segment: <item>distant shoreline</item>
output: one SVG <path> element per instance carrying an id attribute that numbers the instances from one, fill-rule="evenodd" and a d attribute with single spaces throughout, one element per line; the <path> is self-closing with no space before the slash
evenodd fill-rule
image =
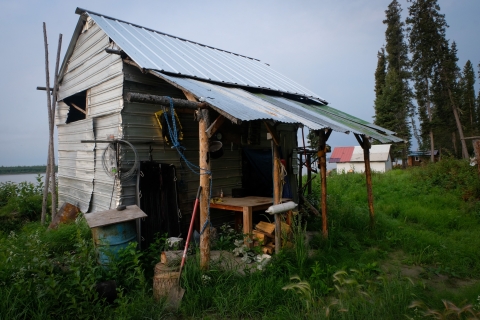
<path id="1" fill-rule="evenodd" d="M 45 174 L 46 172 L 46 166 L 44 165 L 42 166 L 0 166 L 0 175 L 8 175 L 27 174 Z M 54 171 L 58 172 L 58 166 L 56 166 Z"/>

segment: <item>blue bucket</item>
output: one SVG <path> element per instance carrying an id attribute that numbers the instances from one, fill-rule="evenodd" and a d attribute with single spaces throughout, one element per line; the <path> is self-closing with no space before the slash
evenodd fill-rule
<path id="1" fill-rule="evenodd" d="M 97 254 L 97 260 L 102 265 L 107 266 L 114 260 L 118 258 L 118 252 L 122 249 L 126 248 L 130 243 L 136 241 L 137 238 L 136 223 L 135 219 L 130 221 L 103 226 L 92 228 L 92 232 Z"/>

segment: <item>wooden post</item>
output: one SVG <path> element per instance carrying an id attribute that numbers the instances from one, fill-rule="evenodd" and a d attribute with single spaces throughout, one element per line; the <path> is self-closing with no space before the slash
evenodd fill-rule
<path id="1" fill-rule="evenodd" d="M 311 166 L 311 155 L 309 152 L 306 157 L 307 176 L 307 194 L 310 195 L 312 191 L 311 188 L 312 183 L 311 180 L 311 171 L 312 173 Z"/>
<path id="2" fill-rule="evenodd" d="M 57 200 L 56 185 L 55 162 L 55 158 L 54 141 L 53 143 L 54 135 L 55 117 L 56 103 L 58 84 L 58 78 L 60 57 L 62 40 L 62 34 L 60 34 L 58 43 L 56 61 L 54 79 L 54 86 L 52 95 L 51 108 L 51 112 L 50 133 L 50 137 L 51 141 L 50 146 L 51 151 L 50 152 L 51 160 L 50 164 L 51 168 L 50 168 L 52 196 L 52 222 L 57 214 Z"/>
<path id="3" fill-rule="evenodd" d="M 208 137 L 206 131 L 208 127 L 208 110 L 199 110 L 197 114 L 199 115 L 199 157 L 200 177 L 200 185 L 202 188 L 200 202 L 200 226 L 204 230 L 200 237 L 200 266 L 202 270 L 208 270 L 209 266 L 210 258 L 210 223 L 208 215 L 209 207 L 210 183 L 211 175 L 206 173 L 210 172 L 210 166 L 207 161 L 209 146 Z M 207 223 L 206 227 L 204 229 L 205 223 Z"/>
<path id="4" fill-rule="evenodd" d="M 318 149 L 317 153 L 318 157 L 318 161 L 320 169 L 321 181 L 321 203 L 322 225 L 322 235 L 324 239 L 328 239 L 328 230 L 327 207 L 327 192 L 326 169 L 326 157 L 327 145 L 326 143 L 332 131 L 331 129 L 328 129 L 326 133 L 325 129 L 318 132 L 319 136 Z"/>
<path id="5" fill-rule="evenodd" d="M 298 179 L 299 179 L 298 183 L 298 187 L 299 193 L 303 188 L 302 180 L 303 162 L 303 158 L 302 153 L 298 153 L 299 159 L 299 164 Z M 300 201 L 299 201 L 300 203 L 302 202 Z M 303 192 L 302 193 L 303 195 Z"/>
<path id="6" fill-rule="evenodd" d="M 281 172 L 279 151 L 278 150 L 278 146 L 272 143 L 273 151 L 273 178 L 274 204 L 279 204 L 281 201 L 281 189 L 280 172 Z M 275 253 L 279 253 L 281 249 L 281 214 L 275 214 Z"/>
<path id="7" fill-rule="evenodd" d="M 370 229 L 373 229 L 375 225 L 375 219 L 373 203 L 373 199 L 372 182 L 371 178 L 370 157 L 370 153 L 369 151 L 371 147 L 370 141 L 368 139 L 365 135 L 360 136 L 356 134 L 355 135 L 356 138 L 363 150 L 364 156 L 365 170 L 367 189 L 368 202 L 370 218 Z"/>

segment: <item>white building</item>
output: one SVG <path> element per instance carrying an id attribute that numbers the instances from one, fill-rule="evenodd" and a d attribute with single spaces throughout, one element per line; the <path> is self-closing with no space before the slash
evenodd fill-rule
<path id="1" fill-rule="evenodd" d="M 331 163 L 337 163 L 337 173 L 355 172 L 360 173 L 365 171 L 365 167 L 363 149 L 359 146 L 354 147 L 337 147 L 334 149 L 329 161 Z M 381 172 L 385 172 L 392 169 L 392 163 L 390 155 L 390 144 L 384 144 L 382 145 L 372 145 L 370 151 L 370 165 L 372 171 Z"/>

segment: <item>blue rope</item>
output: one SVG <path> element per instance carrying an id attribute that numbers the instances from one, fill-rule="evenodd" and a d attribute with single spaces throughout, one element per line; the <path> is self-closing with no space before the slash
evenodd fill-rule
<path id="1" fill-rule="evenodd" d="M 171 140 L 172 146 L 171 148 L 175 148 L 189 169 L 194 173 L 198 175 L 210 175 L 210 191 L 208 199 L 208 211 L 207 218 L 201 230 L 200 234 L 202 235 L 209 224 L 211 227 L 210 216 L 210 204 L 212 192 L 212 173 L 209 169 L 202 168 L 190 162 L 185 156 L 183 152 L 186 148 L 181 145 L 178 137 L 178 133 L 175 116 L 173 99 L 171 97 L 167 97 L 170 101 L 170 112 L 172 125 L 170 125 L 169 117 L 168 116 L 168 112 L 164 106 L 162 107 L 164 112 L 165 119 L 167 124 L 169 135 Z"/>

